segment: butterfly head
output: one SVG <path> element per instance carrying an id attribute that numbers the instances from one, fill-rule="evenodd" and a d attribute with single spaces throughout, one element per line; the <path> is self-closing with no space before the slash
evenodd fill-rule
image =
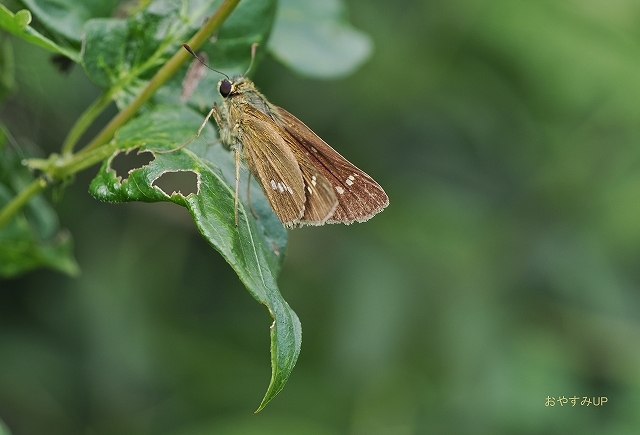
<path id="1" fill-rule="evenodd" d="M 238 76 L 231 78 L 224 78 L 219 81 L 218 85 L 218 89 L 221 96 L 225 99 L 232 97 L 245 91 L 251 86 L 249 80 L 242 76 Z"/>

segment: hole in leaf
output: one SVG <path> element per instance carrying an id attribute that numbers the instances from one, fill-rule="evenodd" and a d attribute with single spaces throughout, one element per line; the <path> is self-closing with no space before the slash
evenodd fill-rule
<path id="1" fill-rule="evenodd" d="M 163 192 L 169 196 L 176 192 L 184 196 L 186 196 L 192 193 L 198 193 L 198 177 L 196 173 L 192 171 L 166 171 L 159 177 L 152 182 L 152 185 L 160 188 Z"/>
<path id="2" fill-rule="evenodd" d="M 128 149 L 128 151 L 119 153 L 112 159 L 110 166 L 117 173 L 115 174 L 123 179 L 128 178 L 129 172 L 147 165 L 155 159 L 151 152 L 146 151 L 138 153 Z"/>

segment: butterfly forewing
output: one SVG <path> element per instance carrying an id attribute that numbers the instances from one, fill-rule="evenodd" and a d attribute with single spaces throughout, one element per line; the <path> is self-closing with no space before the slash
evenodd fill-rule
<path id="1" fill-rule="evenodd" d="M 281 222 L 287 226 L 295 226 L 303 216 L 305 208 L 305 197 L 303 175 L 289 146 L 272 126 L 274 124 L 266 120 L 263 113 L 250 107 L 242 108 L 243 114 L 242 119 L 238 126 L 238 139 L 242 143 L 245 160 L 252 174 L 260 183 L 271 206 Z"/>
<path id="2" fill-rule="evenodd" d="M 260 183 L 272 207 L 285 226 L 292 227 L 303 225 L 322 225 L 332 216 L 338 203 L 331 184 L 295 142 L 295 138 L 286 132 L 276 120 L 279 116 L 271 111 L 271 106 L 266 103 L 262 106 L 254 103 L 250 104 L 230 104 L 229 109 L 232 115 L 243 120 L 238 125 L 238 138 L 245 148 L 245 159 L 251 171 Z"/>
<path id="3" fill-rule="evenodd" d="M 283 129 L 294 138 L 293 145 L 299 149 L 294 151 L 294 155 L 304 154 L 318 171 L 330 184 L 338 201 L 337 207 L 331 216 L 327 219 L 326 223 L 342 223 L 349 224 L 355 221 L 362 222 L 367 220 L 385 208 L 389 203 L 388 197 L 382 188 L 369 176 L 339 154 L 303 123 L 284 109 L 276 107 L 282 121 Z"/>

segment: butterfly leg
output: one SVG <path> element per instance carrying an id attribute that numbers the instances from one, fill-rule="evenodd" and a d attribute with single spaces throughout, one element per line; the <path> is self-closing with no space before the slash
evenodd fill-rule
<path id="1" fill-rule="evenodd" d="M 236 146 L 235 149 L 235 203 L 234 201 L 235 207 L 235 220 L 236 228 L 238 225 L 238 216 L 239 194 L 238 195 L 239 188 L 239 178 L 240 156 L 240 152 L 239 147 Z"/>

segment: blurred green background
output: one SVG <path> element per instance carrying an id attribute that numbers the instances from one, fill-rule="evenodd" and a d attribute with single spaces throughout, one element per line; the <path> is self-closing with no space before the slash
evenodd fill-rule
<path id="1" fill-rule="evenodd" d="M 286 387 L 262 413 L 253 416 L 269 380 L 269 315 L 250 297 L 230 268 L 198 234 L 186 210 L 170 204 L 109 205 L 97 202 L 86 192 L 97 167 L 81 173 L 56 206 L 63 226 L 71 230 L 82 274 L 76 280 L 44 269 L 0 284 L 0 417 L 15 434 L 449 434 L 636 434 L 640 426 L 640 3 L 636 1 L 458 0 L 396 1 L 349 0 L 351 22 L 372 36 L 376 49 L 370 61 L 346 80 L 323 82 L 300 78 L 268 58 L 258 68 L 254 82 L 272 102 L 291 111 L 386 188 L 391 203 L 388 209 L 365 224 L 291 230 L 288 256 L 279 281 L 281 292 L 302 320 L 304 340 L 299 361 Z M 21 140 L 29 140 L 49 153 L 56 151 L 75 118 L 99 94 L 76 66 L 68 76 L 55 71 L 46 52 L 14 41 L 20 91 L 1 110 L 2 119 Z M 604 406 L 545 406 L 546 397 L 608 397 Z"/>

